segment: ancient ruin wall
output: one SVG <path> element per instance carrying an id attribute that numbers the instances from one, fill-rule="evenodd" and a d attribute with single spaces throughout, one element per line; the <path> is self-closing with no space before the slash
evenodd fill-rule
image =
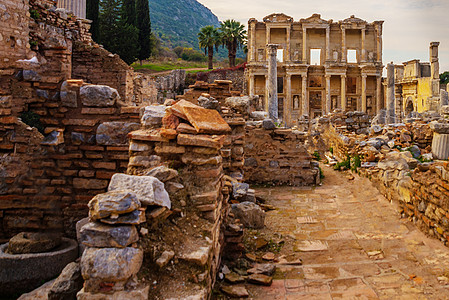
<path id="1" fill-rule="evenodd" d="M 273 184 L 286 185 L 302 186 L 318 184 L 320 181 L 318 165 L 312 161 L 312 158 L 305 147 L 306 133 L 288 129 L 272 129 L 268 130 L 247 125 L 246 129 L 245 160 L 244 171 L 245 181 L 248 182 L 264 184 L 269 183 Z"/>
<path id="2" fill-rule="evenodd" d="M 233 82 L 233 88 L 235 91 L 239 91 L 243 94 L 245 83 L 246 85 L 244 73 L 246 67 L 246 63 L 245 63 L 238 66 L 231 68 L 218 69 L 207 72 L 199 72 L 196 77 L 197 81 L 202 81 L 210 83 L 214 83 L 215 80 L 229 80 Z"/>
<path id="3" fill-rule="evenodd" d="M 369 178 L 386 198 L 398 204 L 400 213 L 414 222 L 423 232 L 440 240 L 449 247 L 449 162 L 438 161 L 428 164 L 420 164 L 414 159 L 408 160 L 393 158 L 387 159 L 372 167 L 359 169 L 360 174 Z M 324 138 L 333 149 L 333 154 L 342 159 L 346 159 L 347 156 L 362 155 L 353 139 L 341 134 L 331 126 L 324 132 Z M 423 148 L 431 147 L 432 139 L 432 132 L 427 124 L 413 124 L 408 127 L 413 142 Z"/>

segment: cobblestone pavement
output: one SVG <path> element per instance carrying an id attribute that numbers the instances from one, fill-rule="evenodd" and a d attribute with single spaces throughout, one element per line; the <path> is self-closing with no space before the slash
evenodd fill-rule
<path id="1" fill-rule="evenodd" d="M 268 287 L 246 285 L 252 299 L 449 299 L 449 249 L 437 240 L 427 237 L 406 219 L 401 219 L 393 204 L 387 201 L 373 186 L 368 179 L 356 176 L 354 180 L 348 180 L 347 174 L 336 172 L 324 165 L 325 178 L 323 185 L 314 189 L 310 188 L 279 187 L 258 189 L 257 194 L 267 199 L 268 203 L 277 207 L 277 210 L 267 212 L 266 227 L 261 233 L 280 235 L 285 238 L 285 245 L 279 255 L 296 256 L 302 258 L 303 264 L 298 266 L 289 266 L 278 264 L 272 285 Z"/>

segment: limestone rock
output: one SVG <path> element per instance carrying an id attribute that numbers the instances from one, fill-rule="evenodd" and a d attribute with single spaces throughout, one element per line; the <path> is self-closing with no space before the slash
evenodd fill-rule
<path id="1" fill-rule="evenodd" d="M 246 196 L 247 193 L 249 188 L 249 184 L 245 183 L 236 182 L 232 182 L 233 195 L 234 199 L 238 199 Z"/>
<path id="2" fill-rule="evenodd" d="M 60 97 L 61 102 L 62 106 L 74 108 L 78 107 L 77 100 L 77 95 L 75 91 L 70 89 L 68 85 L 67 81 L 64 81 L 61 86 Z"/>
<path id="3" fill-rule="evenodd" d="M 133 226 L 128 225 L 120 226 L 114 226 L 106 225 L 96 222 L 90 222 L 83 226 L 80 231 L 80 242 L 87 246 L 92 247 L 100 248 L 105 247 L 112 247 L 123 248 L 139 240 L 137 229 Z"/>
<path id="4" fill-rule="evenodd" d="M 251 118 L 257 121 L 262 121 L 269 118 L 269 116 L 267 112 L 263 111 L 255 111 L 250 114 Z"/>
<path id="5" fill-rule="evenodd" d="M 244 202 L 237 204 L 232 204 L 232 211 L 236 218 L 240 219 L 243 225 L 248 228 L 260 229 L 264 227 L 265 213 L 260 207 L 260 206 L 254 203 L 250 202 Z"/>
<path id="6" fill-rule="evenodd" d="M 77 292 L 81 290 L 83 286 L 83 279 L 81 275 L 80 264 L 73 262 L 67 265 L 62 271 L 51 287 L 48 293 L 48 300 L 75 300 Z"/>
<path id="7" fill-rule="evenodd" d="M 45 233 L 41 233 L 23 232 L 16 235 L 9 240 L 8 248 L 7 252 L 11 254 L 17 254 L 38 253 L 47 252 L 53 249 L 61 244 L 61 238 L 59 234 Z"/>
<path id="8" fill-rule="evenodd" d="M 147 106 L 143 109 L 141 117 L 141 122 L 142 126 L 144 126 L 148 128 L 157 128 L 161 127 L 162 123 L 162 120 L 165 114 L 165 112 L 166 106 L 160 105 L 154 105 L 150 106 Z"/>
<path id="9" fill-rule="evenodd" d="M 170 112 L 174 114 L 176 116 L 185 120 L 187 120 L 187 116 L 185 115 L 184 110 L 185 107 L 189 107 L 196 108 L 196 109 L 201 108 L 201 107 L 190 102 L 182 99 L 175 104 L 173 105 L 169 108 Z"/>
<path id="10" fill-rule="evenodd" d="M 265 121 L 264 119 L 262 125 L 265 130 L 269 130 L 277 128 L 276 127 L 276 126 L 273 120 L 269 119 L 265 119 Z"/>
<path id="11" fill-rule="evenodd" d="M 121 224 L 124 225 L 138 225 L 145 222 L 146 220 L 145 216 L 145 212 L 143 208 L 139 209 L 129 213 L 127 213 L 116 216 L 111 215 L 110 217 L 99 219 L 100 222 L 113 225 Z"/>
<path id="12" fill-rule="evenodd" d="M 178 177 L 178 173 L 176 170 L 169 168 L 165 166 L 159 166 L 150 170 L 143 175 L 148 176 L 152 176 L 158 179 L 163 182 L 165 182 L 173 179 L 177 177 Z"/>
<path id="13" fill-rule="evenodd" d="M 197 99 L 199 106 L 200 106 L 207 109 L 219 110 L 220 108 L 220 104 L 216 99 L 212 97 L 207 97 L 201 96 Z"/>
<path id="14" fill-rule="evenodd" d="M 236 273 L 232 272 L 225 274 L 225 280 L 230 283 L 234 284 L 239 283 L 243 283 L 245 281 L 244 277 Z"/>
<path id="15" fill-rule="evenodd" d="M 151 205 L 155 205 L 164 206 L 170 209 L 171 207 L 171 202 L 162 182 L 158 179 L 154 177 L 148 176 L 136 176 L 117 173 L 112 176 L 108 189 L 109 191 L 127 189 L 131 189 L 135 193 L 141 204 L 146 206 Z"/>
<path id="16" fill-rule="evenodd" d="M 124 281 L 130 278 L 138 272 L 141 266 L 143 259 L 143 251 L 140 249 L 129 247 L 124 248 L 87 248 L 81 258 L 81 271 L 82 275 L 85 280 L 92 279 L 99 279 L 112 282 Z"/>
<path id="17" fill-rule="evenodd" d="M 244 286 L 222 286 L 221 289 L 222 292 L 231 297 L 238 298 L 246 298 L 249 296 L 248 292 Z"/>
<path id="18" fill-rule="evenodd" d="M 156 264 L 161 268 L 165 267 L 174 256 L 175 253 L 172 251 L 164 251 L 161 255 L 156 261 Z"/>
<path id="19" fill-rule="evenodd" d="M 162 124 L 164 128 L 172 129 L 176 129 L 180 123 L 180 121 L 178 117 L 171 113 L 166 113 L 162 119 Z"/>
<path id="20" fill-rule="evenodd" d="M 193 134 L 197 134 L 197 133 L 196 129 L 188 124 L 184 123 L 180 123 L 176 128 L 179 133 Z"/>
<path id="21" fill-rule="evenodd" d="M 89 215 L 92 220 L 96 220 L 108 217 L 112 215 L 118 215 L 132 212 L 140 208 L 140 203 L 136 195 L 132 191 L 124 189 L 115 189 L 111 191 L 101 194 L 96 195 L 88 204 L 89 210 Z"/>
<path id="22" fill-rule="evenodd" d="M 251 100 L 249 96 L 243 96 L 241 97 L 229 97 L 225 99 L 225 106 L 226 106 L 230 107 L 239 113 L 245 114 L 249 114 Z"/>
<path id="23" fill-rule="evenodd" d="M 128 145 L 128 133 L 129 133 L 140 128 L 140 124 L 136 123 L 128 122 L 104 122 L 98 126 L 96 133 L 96 142 L 100 145 L 112 145 L 116 146 L 121 145 Z"/>
<path id="24" fill-rule="evenodd" d="M 109 106 L 113 106 L 116 102 L 121 99 L 116 89 L 103 85 L 87 85 L 80 88 L 80 98 L 83 105 L 88 106 L 100 107 Z"/>

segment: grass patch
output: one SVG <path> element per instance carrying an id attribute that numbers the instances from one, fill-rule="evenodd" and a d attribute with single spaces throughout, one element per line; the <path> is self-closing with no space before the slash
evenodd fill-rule
<path id="1" fill-rule="evenodd" d="M 145 63 L 141 65 L 139 63 L 135 63 L 131 65 L 135 70 L 148 69 L 157 72 L 168 71 L 178 69 L 202 68 L 207 68 L 207 63 L 203 62 L 191 62 L 179 60 L 177 61 L 169 61 L 151 62 Z M 205 70 L 200 70 L 203 71 Z"/>

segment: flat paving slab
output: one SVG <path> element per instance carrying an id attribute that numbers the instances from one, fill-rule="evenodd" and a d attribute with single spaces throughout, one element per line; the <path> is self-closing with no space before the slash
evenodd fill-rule
<path id="1" fill-rule="evenodd" d="M 272 286 L 257 286 L 245 283 L 251 299 L 449 299 L 449 253 L 449 249 L 436 239 L 428 237 L 406 219 L 401 219 L 395 204 L 390 202 L 381 195 L 368 179 L 355 176 L 354 180 L 349 181 L 344 173 L 337 172 L 326 166 L 322 166 L 325 177 L 322 186 L 315 188 L 279 187 L 257 189 L 256 194 L 266 199 L 268 203 L 278 209 L 266 213 L 266 228 L 260 230 L 261 234 L 281 236 L 286 242 L 278 256 L 302 260 L 303 265 L 287 265 L 278 263 Z"/>

